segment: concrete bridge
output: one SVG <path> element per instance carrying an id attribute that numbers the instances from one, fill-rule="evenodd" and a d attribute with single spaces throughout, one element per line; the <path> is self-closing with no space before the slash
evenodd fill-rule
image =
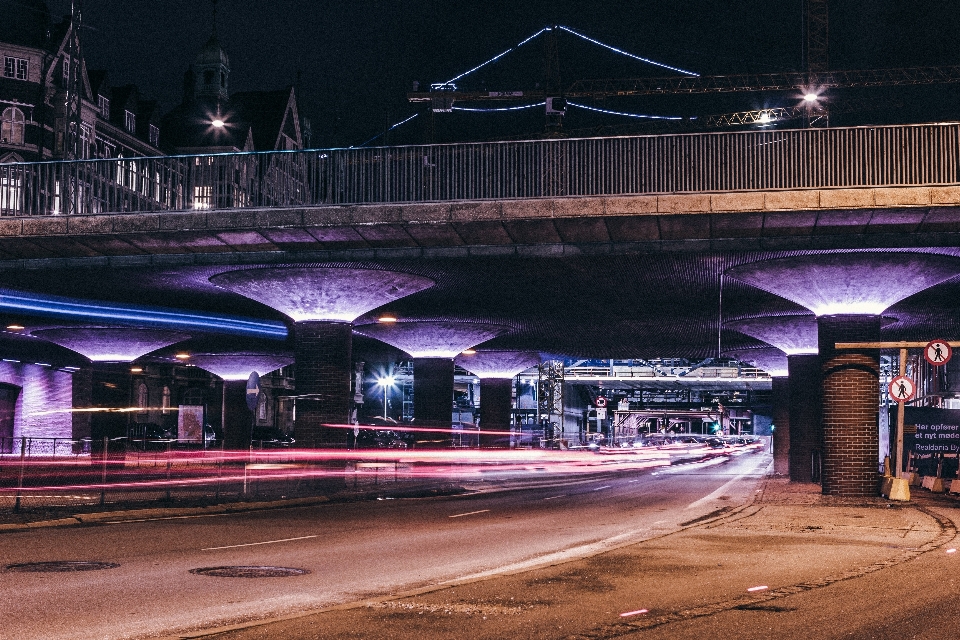
<path id="1" fill-rule="evenodd" d="M 960 338 L 960 124 L 706 134 L 169 158 L 104 160 L 0 166 L 0 285 L 11 291 L 121 306 L 150 305 L 287 323 L 297 363 L 297 439 L 308 445 L 338 444 L 350 412 L 354 333 L 361 348 L 387 344 L 414 356 L 418 422 L 448 424 L 453 362 L 494 372 L 489 380 L 509 378 L 527 360 L 504 354 L 539 353 L 625 358 L 735 356 L 790 375 L 782 415 L 790 418 L 789 472 L 796 480 L 811 479 L 813 461 L 822 460 L 824 492 L 845 495 L 875 494 L 879 439 L 880 370 L 878 350 L 836 351 L 834 343 Z M 457 354 L 479 345 L 496 362 L 481 368 Z M 19 307 L 0 299 L 9 313 L 46 313 L 42 302 Z M 391 326 L 376 322 L 386 312 L 400 321 Z M 502 389 L 484 395 L 504 402 Z M 23 349 L 24 337 L 6 336 Z"/>

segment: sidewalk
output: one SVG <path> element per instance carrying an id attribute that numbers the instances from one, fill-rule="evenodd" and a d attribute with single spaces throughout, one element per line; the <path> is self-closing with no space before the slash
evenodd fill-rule
<path id="1" fill-rule="evenodd" d="M 773 628 L 715 629 L 728 613 L 793 611 L 782 602 L 808 594 L 827 593 L 827 589 L 892 568 L 955 543 L 957 498 L 916 490 L 912 503 L 892 503 L 881 498 L 843 499 L 820 495 L 820 486 L 791 483 L 778 477 L 761 480 L 755 500 L 709 519 L 690 523 L 682 529 L 587 558 L 483 579 L 469 579 L 276 620 L 176 635 L 169 639 L 212 637 L 225 640 L 390 639 L 497 639 L 506 638 L 579 640 L 633 636 L 647 638 L 774 637 Z"/>

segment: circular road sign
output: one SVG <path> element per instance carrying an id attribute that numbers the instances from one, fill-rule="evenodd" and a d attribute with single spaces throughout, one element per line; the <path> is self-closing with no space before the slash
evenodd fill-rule
<path id="1" fill-rule="evenodd" d="M 916 391 L 916 387 L 914 381 L 910 378 L 906 376 L 898 376 L 891 381 L 888 389 L 890 397 L 893 401 L 901 403 L 908 402 L 914 398 Z"/>
<path id="2" fill-rule="evenodd" d="M 947 363 L 952 358 L 952 349 L 947 341 L 941 340 L 933 340 L 928 343 L 924 349 L 924 355 L 927 362 L 934 366 L 941 366 Z"/>
<path id="3" fill-rule="evenodd" d="M 606 407 L 606 401 L 607 403 L 606 397 L 602 396 L 598 396 L 596 399 L 595 404 L 597 408 L 602 408 Z"/>

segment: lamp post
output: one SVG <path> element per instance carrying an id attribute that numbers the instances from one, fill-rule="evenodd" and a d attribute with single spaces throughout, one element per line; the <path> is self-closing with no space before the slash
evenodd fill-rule
<path id="1" fill-rule="evenodd" d="M 377 384 L 383 387 L 383 398 L 384 420 L 388 419 L 387 411 L 388 389 L 394 385 L 396 379 L 392 376 L 388 376 L 378 379 Z"/>

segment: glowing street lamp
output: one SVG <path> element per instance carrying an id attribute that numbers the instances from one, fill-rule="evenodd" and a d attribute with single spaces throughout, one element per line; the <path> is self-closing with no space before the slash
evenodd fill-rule
<path id="1" fill-rule="evenodd" d="M 382 385 L 384 397 L 383 402 L 384 414 L 383 416 L 385 420 L 388 418 L 387 413 L 387 408 L 388 390 L 395 385 L 395 376 L 386 376 L 377 380 L 378 387 Z"/>
<path id="2" fill-rule="evenodd" d="M 813 102 L 817 101 L 819 96 L 816 94 L 811 92 L 806 94 L 805 94 L 803 98 L 805 102 Z"/>

